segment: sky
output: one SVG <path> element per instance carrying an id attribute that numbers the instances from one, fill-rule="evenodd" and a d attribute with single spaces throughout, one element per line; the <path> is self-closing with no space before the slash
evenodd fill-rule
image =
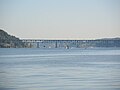
<path id="1" fill-rule="evenodd" d="M 18 37 L 22 39 L 88 39 L 105 38 L 120 37 L 120 0 L 0 0 L 0 29 L 4 30 L 10 34 Z"/>

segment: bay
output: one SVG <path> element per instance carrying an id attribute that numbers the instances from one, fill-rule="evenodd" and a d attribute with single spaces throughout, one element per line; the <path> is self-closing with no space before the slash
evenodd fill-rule
<path id="1" fill-rule="evenodd" d="M 50 49 L 30 48 L 0 48 L 0 90 L 119 90 L 120 88 L 120 48 L 103 48 L 83 49 Z"/>

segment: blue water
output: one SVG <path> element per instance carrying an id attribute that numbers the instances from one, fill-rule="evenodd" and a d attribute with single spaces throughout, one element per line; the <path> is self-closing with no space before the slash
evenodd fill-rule
<path id="1" fill-rule="evenodd" d="M 19 49 L 14 49 L 8 48 L 10 49 L 1 48 L 0 51 L 0 90 L 120 90 L 120 48 L 103 48 L 97 49 L 99 48 L 93 49 L 36 49 L 23 49 L 17 48 Z"/>

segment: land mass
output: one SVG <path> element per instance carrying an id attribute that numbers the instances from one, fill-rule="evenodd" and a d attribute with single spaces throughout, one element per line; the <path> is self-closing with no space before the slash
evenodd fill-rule
<path id="1" fill-rule="evenodd" d="M 22 40 L 14 36 L 10 35 L 6 32 L 5 31 L 0 29 L 0 48 L 87 48 L 91 47 L 89 48 L 93 47 L 91 48 L 96 47 L 120 47 L 120 40 L 119 36 L 118 38 L 105 38 L 101 39 L 89 40 L 43 40 L 27 39 L 22 39 Z"/>
<path id="2" fill-rule="evenodd" d="M 24 43 L 22 42 L 23 41 L 18 38 L 14 36 L 10 35 L 6 32 L 5 31 L 0 29 L 0 48 L 20 48 L 24 47 Z"/>

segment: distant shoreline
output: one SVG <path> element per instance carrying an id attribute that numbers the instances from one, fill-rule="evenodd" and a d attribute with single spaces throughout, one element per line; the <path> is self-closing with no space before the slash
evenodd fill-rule
<path id="1" fill-rule="evenodd" d="M 4 30 L 0 30 L 0 48 L 64 48 L 68 49 L 73 48 L 86 48 L 84 49 L 88 48 L 103 47 L 120 47 L 120 39 L 119 37 L 115 38 L 107 38 L 99 39 L 89 40 L 91 39 L 87 40 L 83 40 L 75 39 L 77 40 L 69 39 L 52 39 L 54 40 L 48 39 L 20 39 L 14 36 L 10 35 L 6 32 Z"/>

